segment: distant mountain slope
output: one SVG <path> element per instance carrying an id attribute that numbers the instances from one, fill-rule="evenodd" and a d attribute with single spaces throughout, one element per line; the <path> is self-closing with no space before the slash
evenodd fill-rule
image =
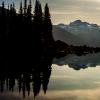
<path id="1" fill-rule="evenodd" d="M 81 45 L 86 44 L 90 46 L 100 46 L 100 26 L 99 26 L 96 24 L 92 24 L 85 22 L 80 21 L 82 20 L 77 20 L 73 22 L 72 22 L 68 25 L 61 24 L 54 26 L 54 32 L 53 30 L 54 38 L 56 39 L 60 39 L 66 42 L 67 43 L 69 43 L 69 41 L 73 44 L 74 44 L 78 45 L 83 44 Z"/>
<path id="2" fill-rule="evenodd" d="M 55 40 L 59 40 L 63 41 L 68 44 L 71 45 L 72 44 L 77 45 L 81 45 L 83 43 L 81 38 L 77 36 L 76 36 L 73 34 L 72 34 L 69 32 L 63 29 L 58 27 L 59 26 L 53 26 L 53 36 Z"/>

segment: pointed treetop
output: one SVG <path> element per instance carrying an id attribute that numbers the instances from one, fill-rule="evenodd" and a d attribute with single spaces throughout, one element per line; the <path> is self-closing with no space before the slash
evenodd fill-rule
<path id="1" fill-rule="evenodd" d="M 39 1 L 39 6 L 38 6 L 40 11 L 42 12 L 42 7 L 40 2 Z"/>
<path id="2" fill-rule="evenodd" d="M 24 7 L 27 8 L 27 0 L 24 0 Z"/>
<path id="3" fill-rule="evenodd" d="M 32 8 L 32 4 L 31 0 L 29 0 L 29 3 L 28 8 L 30 11 L 30 13 Z"/>
<path id="4" fill-rule="evenodd" d="M 32 4 L 31 0 L 29 1 L 29 5 L 33 5 Z"/>
<path id="5" fill-rule="evenodd" d="M 34 17 L 38 17 L 35 19 L 39 18 L 40 21 L 42 18 L 43 13 L 42 12 L 42 7 L 40 2 L 38 1 L 40 0 L 36 0 L 34 13 Z"/>
<path id="6" fill-rule="evenodd" d="M 48 3 L 46 3 L 44 10 L 44 22 L 47 27 L 48 25 L 49 30 L 52 30 L 52 26 L 51 17 L 48 5 Z"/>
<path id="7" fill-rule="evenodd" d="M 13 1 L 12 5 L 12 9 L 14 14 L 16 13 L 15 5 Z"/>
<path id="8" fill-rule="evenodd" d="M 22 8 L 22 0 L 20 3 L 20 7 Z"/>
<path id="9" fill-rule="evenodd" d="M 39 0 L 36 0 L 35 5 L 34 14 L 37 15 L 39 11 L 39 10 L 40 6 L 39 8 L 40 4 Z"/>
<path id="10" fill-rule="evenodd" d="M 10 4 L 10 9 L 12 9 L 12 4 Z"/>
<path id="11" fill-rule="evenodd" d="M 39 2 L 40 1 L 36 0 L 35 3 L 35 8 Z"/>
<path id="12" fill-rule="evenodd" d="M 23 13 L 22 1 L 20 3 L 20 7 L 19 12 L 20 14 L 24 14 Z"/>
<path id="13" fill-rule="evenodd" d="M 13 3 L 12 5 L 14 10 L 15 6 L 14 2 L 13 1 Z"/>
<path id="14" fill-rule="evenodd" d="M 9 3 L 8 5 L 8 11 L 9 9 Z"/>
<path id="15" fill-rule="evenodd" d="M 35 5 L 35 9 L 37 5 L 38 7 L 39 3 L 41 6 L 41 4 L 39 0 L 36 0 Z"/>
<path id="16" fill-rule="evenodd" d="M 48 9 L 49 11 L 48 3 L 45 4 L 45 9 Z"/>
<path id="17" fill-rule="evenodd" d="M 27 12 L 27 0 L 24 0 L 24 14 L 28 13 Z"/>
<path id="18" fill-rule="evenodd" d="M 48 3 L 46 3 L 45 7 L 48 7 Z"/>
<path id="19" fill-rule="evenodd" d="M 4 0 L 2 3 L 2 7 L 4 8 L 5 7 Z"/>
<path id="20" fill-rule="evenodd" d="M 48 4 L 47 2 L 44 9 L 44 17 L 46 18 L 50 18 L 50 14 Z"/>

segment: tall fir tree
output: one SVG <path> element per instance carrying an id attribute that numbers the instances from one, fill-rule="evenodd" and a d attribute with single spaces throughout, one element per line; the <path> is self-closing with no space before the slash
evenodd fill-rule
<path id="1" fill-rule="evenodd" d="M 22 15 L 23 13 L 22 0 L 20 3 L 19 14 Z"/>
<path id="2" fill-rule="evenodd" d="M 34 22 L 38 24 L 41 24 L 43 19 L 42 9 L 41 4 L 39 1 L 40 0 L 36 0 L 34 12 Z"/>
<path id="3" fill-rule="evenodd" d="M 31 14 L 32 8 L 32 2 L 33 1 L 29 0 L 29 4 L 30 12 Z"/>
<path id="4" fill-rule="evenodd" d="M 1 32 L 0 33 L 4 35 L 6 30 L 6 15 L 5 4 L 3 0 L 1 10 L 1 16 L 0 14 L 1 19 L 0 17 L 1 22 L 0 20 L 1 27 L 0 28 L 1 28 Z"/>
<path id="5" fill-rule="evenodd" d="M 3 0 L 2 5 L 2 16 L 4 14 L 5 10 L 5 4 Z"/>
<path id="6" fill-rule="evenodd" d="M 10 9 L 9 4 L 8 5 L 7 16 L 8 17 L 9 17 L 9 13 Z"/>
<path id="7" fill-rule="evenodd" d="M 35 4 L 34 13 L 34 23 L 38 15 L 38 4 L 39 4 L 38 0 L 36 0 Z"/>
<path id="8" fill-rule="evenodd" d="M 52 30 L 52 25 L 51 18 L 49 10 L 48 4 L 46 3 L 44 11 L 44 24 L 48 27 L 45 29 L 49 30 Z"/>
<path id="9" fill-rule="evenodd" d="M 54 41 L 52 34 L 52 25 L 51 18 L 48 5 L 47 2 L 44 9 L 44 35 L 46 46 L 48 46 L 53 45 Z"/>
<path id="10" fill-rule="evenodd" d="M 16 17 L 16 11 L 14 2 L 13 1 L 12 8 L 13 12 L 13 16 Z"/>
<path id="11" fill-rule="evenodd" d="M 32 13 L 32 7 L 31 0 L 29 2 L 29 4 L 27 10 L 27 22 L 28 20 L 30 24 L 32 17 L 31 19 L 32 15 L 31 11 Z"/>
<path id="12" fill-rule="evenodd" d="M 34 50 L 35 53 L 36 51 L 35 56 L 37 60 L 39 57 L 40 57 L 42 49 L 41 51 L 42 47 L 41 42 L 41 35 L 43 32 L 43 17 L 41 3 L 40 4 L 39 0 L 36 0 L 35 5 L 34 11 L 33 22 L 34 32 L 33 39 L 33 43 L 36 47 Z M 37 52 L 37 56 L 36 54 Z"/>
<path id="13" fill-rule="evenodd" d="M 27 13 L 27 0 L 24 0 L 24 15 L 28 14 Z"/>
<path id="14" fill-rule="evenodd" d="M 13 11 L 13 7 L 11 3 L 10 5 L 10 18 L 12 17 Z"/>

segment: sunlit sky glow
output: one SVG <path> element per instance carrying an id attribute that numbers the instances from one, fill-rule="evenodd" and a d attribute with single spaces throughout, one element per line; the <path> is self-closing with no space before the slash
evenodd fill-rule
<path id="1" fill-rule="evenodd" d="M 52 20 L 53 24 L 64 23 L 66 24 L 70 22 L 75 20 L 80 19 L 83 21 L 86 21 L 91 23 L 95 23 L 100 25 L 100 0 L 40 0 L 40 1 L 44 7 L 44 5 L 47 1 L 49 4 L 50 9 L 52 17 Z M 10 3 L 14 1 L 16 4 L 16 8 L 17 8 L 20 6 L 18 5 L 21 0 L 3 0 L 7 2 L 6 3 L 6 5 L 9 1 Z M 35 0 L 32 0 L 34 6 L 34 4 Z M 0 4 L 2 1 L 2 0 L 0 0 Z"/>

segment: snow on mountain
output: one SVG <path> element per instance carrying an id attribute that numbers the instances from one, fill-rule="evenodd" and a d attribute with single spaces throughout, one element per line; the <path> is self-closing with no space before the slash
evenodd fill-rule
<path id="1" fill-rule="evenodd" d="M 81 20 L 77 20 L 73 22 L 72 21 L 69 25 L 61 24 L 57 25 L 57 26 L 60 30 L 61 31 L 62 30 L 66 32 L 67 35 L 68 31 L 71 35 L 74 35 L 74 37 L 77 37 L 83 41 L 81 41 L 83 46 L 83 44 L 85 44 L 91 46 L 100 46 L 100 26 L 96 24 L 91 24 L 87 22 L 82 22 Z"/>

